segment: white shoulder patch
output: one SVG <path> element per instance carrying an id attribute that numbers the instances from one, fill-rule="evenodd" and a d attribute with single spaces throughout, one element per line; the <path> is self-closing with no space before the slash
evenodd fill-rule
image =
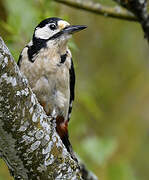
<path id="1" fill-rule="evenodd" d="M 21 55 L 24 57 L 28 57 L 27 53 L 28 49 L 28 47 L 26 47 L 22 50 Z"/>
<path id="2" fill-rule="evenodd" d="M 32 39 L 28 44 L 28 46 L 32 46 L 33 44 Z"/>

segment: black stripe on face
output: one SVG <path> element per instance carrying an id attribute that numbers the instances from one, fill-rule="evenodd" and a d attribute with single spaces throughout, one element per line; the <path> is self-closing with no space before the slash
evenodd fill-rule
<path id="1" fill-rule="evenodd" d="M 46 41 L 42 39 L 38 39 L 34 37 L 33 38 L 33 45 L 31 46 L 27 46 L 28 48 L 28 52 L 27 50 L 28 54 L 28 57 L 30 62 L 34 62 L 36 60 L 34 58 L 39 52 L 42 48 L 46 48 L 47 46 Z"/>
<path id="2" fill-rule="evenodd" d="M 51 37 L 48 39 L 47 40 L 47 41 L 56 39 L 60 37 L 63 33 L 63 31 L 61 31 L 55 34 Z"/>

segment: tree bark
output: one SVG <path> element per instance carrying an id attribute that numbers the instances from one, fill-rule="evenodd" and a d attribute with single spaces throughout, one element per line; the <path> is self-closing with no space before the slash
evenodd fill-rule
<path id="1" fill-rule="evenodd" d="M 60 138 L 56 132 L 56 124 L 55 119 L 46 115 L 43 109 L 38 102 L 30 87 L 29 87 L 27 79 L 21 74 L 8 49 L 0 37 L 0 157 L 4 159 L 7 164 L 11 174 L 16 180 L 37 180 L 68 179 L 81 180 L 83 175 L 83 170 L 81 170 L 79 165 L 73 160 L 67 151 Z M 94 176 L 85 179 L 91 179 L 95 180 Z"/>
<path id="2" fill-rule="evenodd" d="M 121 5 L 121 6 L 125 8 L 134 14 L 140 23 L 145 34 L 145 39 L 146 37 L 149 43 L 149 15 L 147 9 L 147 0 L 112 0 L 114 1 Z"/>
<path id="3" fill-rule="evenodd" d="M 111 17 L 126 20 L 131 21 L 135 21 L 140 23 L 144 32 L 145 36 L 145 39 L 146 37 L 149 43 L 149 14 L 147 10 L 147 0 L 112 0 L 114 1 L 120 5 L 119 7 L 114 8 L 101 5 L 100 3 L 95 3 L 90 0 L 89 1 L 79 0 L 55 0 L 55 1 L 69 6 L 87 11 L 101 15 L 103 15 L 107 17 Z M 125 10 L 120 7 L 121 6 L 126 9 L 127 10 Z"/>
<path id="4" fill-rule="evenodd" d="M 69 6 L 87 11 L 101 15 L 103 15 L 107 17 L 111 17 L 126 20 L 131 21 L 135 21 L 140 23 L 145 34 L 145 39 L 146 37 L 149 43 L 149 15 L 147 11 L 147 0 L 112 0 L 114 1 L 124 8 L 128 10 L 128 11 L 125 10 L 120 7 L 115 7 L 115 8 L 104 6 L 103 5 L 99 3 L 95 3 L 90 0 L 86 2 L 87 1 L 81 0 L 55 0 L 55 1 Z"/>

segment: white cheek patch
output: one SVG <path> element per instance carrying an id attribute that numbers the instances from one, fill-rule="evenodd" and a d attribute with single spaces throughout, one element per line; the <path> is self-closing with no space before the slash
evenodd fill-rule
<path id="1" fill-rule="evenodd" d="M 47 25 L 41 28 L 38 27 L 35 31 L 35 36 L 36 38 L 45 39 L 49 39 L 51 37 L 56 33 L 57 33 L 56 29 L 55 31 L 50 30 L 49 25 Z"/>

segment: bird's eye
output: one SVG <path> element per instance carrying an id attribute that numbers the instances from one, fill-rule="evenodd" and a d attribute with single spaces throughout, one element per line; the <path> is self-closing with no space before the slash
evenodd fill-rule
<path id="1" fill-rule="evenodd" d="M 55 30 L 56 29 L 56 25 L 53 23 L 54 24 L 50 24 L 50 26 L 49 26 L 51 30 Z"/>

